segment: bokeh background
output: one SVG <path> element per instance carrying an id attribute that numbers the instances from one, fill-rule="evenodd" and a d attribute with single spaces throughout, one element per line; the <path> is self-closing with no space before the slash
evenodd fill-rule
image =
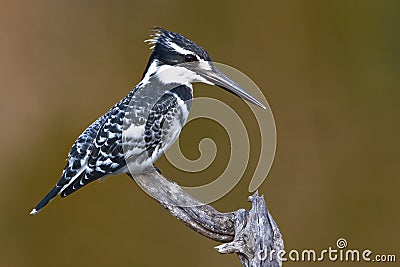
<path id="1" fill-rule="evenodd" d="M 252 78 L 264 92 L 274 113 L 277 127 L 278 143 L 274 165 L 260 190 L 265 196 L 268 207 L 280 227 L 287 249 L 326 249 L 334 246 L 338 238 L 346 238 L 350 248 L 369 249 L 376 253 L 400 255 L 399 169 L 400 61 L 400 1 L 394 1 L 215 1 L 39 1 L 2 0 L 0 11 L 0 112 L 1 120 L 0 143 L 0 266 L 241 266 L 235 255 L 219 255 L 212 247 L 218 244 L 191 231 L 171 216 L 141 190 L 125 175 L 109 178 L 104 183 L 94 183 L 65 199 L 56 199 L 36 217 L 27 215 L 31 209 L 59 178 L 70 146 L 83 129 L 125 95 L 140 79 L 150 52 L 143 40 L 147 39 L 151 28 L 156 25 L 184 34 L 208 50 L 214 60 L 234 66 Z M 223 171 L 229 144 L 226 132 L 215 123 L 200 120 L 189 124 L 182 134 L 182 146 L 189 159 L 198 157 L 197 141 L 209 136 L 215 139 L 220 152 L 215 162 L 206 172 L 199 174 L 184 173 L 171 167 L 164 158 L 157 163 L 166 176 L 184 183 L 199 183 L 211 179 Z M 213 205 L 223 212 L 249 207 L 247 187 L 257 159 L 257 134 L 255 130 L 250 164 L 245 176 L 234 190 Z M 220 90 L 207 86 L 198 86 L 195 94 L 214 97 L 230 103 L 246 116 L 248 111 L 240 100 Z M 313 265 L 324 266 L 364 266 L 365 263 L 330 262 L 326 260 Z M 289 262 L 283 266 L 308 266 L 313 263 Z M 396 266 L 396 263 L 370 264 L 369 266 Z"/>

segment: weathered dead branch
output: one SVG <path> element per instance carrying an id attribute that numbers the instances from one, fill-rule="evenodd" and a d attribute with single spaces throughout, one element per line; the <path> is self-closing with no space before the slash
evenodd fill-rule
<path id="1" fill-rule="evenodd" d="M 195 199 L 188 194 L 178 185 L 174 182 L 168 180 L 157 172 L 153 172 L 133 177 L 137 184 L 156 200 L 176 218 L 195 231 L 215 241 L 224 242 L 215 248 L 222 254 L 233 253 L 237 253 L 243 266 L 250 267 L 280 267 L 282 263 L 278 256 L 278 251 L 283 250 L 283 242 L 282 237 L 276 224 L 266 207 L 263 196 L 258 196 L 257 192 L 252 195 L 249 199 L 252 203 L 251 210 L 240 209 L 236 211 L 227 213 L 221 213 L 209 205 L 206 205 Z"/>

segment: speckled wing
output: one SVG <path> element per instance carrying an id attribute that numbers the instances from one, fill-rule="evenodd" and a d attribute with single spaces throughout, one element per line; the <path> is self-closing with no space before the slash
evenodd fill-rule
<path id="1" fill-rule="evenodd" d="M 86 150 L 86 154 L 84 156 L 84 150 L 79 151 L 73 147 L 71 151 L 78 151 L 78 157 L 74 158 L 72 157 L 73 153 L 70 153 L 69 162 L 75 162 L 79 159 L 82 164 L 81 169 L 66 169 L 67 174 L 66 177 L 71 177 L 66 186 L 62 189 L 61 197 L 65 197 L 91 182 L 109 175 L 118 173 L 125 169 L 126 164 L 122 147 L 122 135 L 125 112 L 129 107 L 131 97 L 129 95 L 113 107 L 104 117 L 100 118 L 100 126 L 91 141 L 91 146 Z M 76 147 L 80 146 L 78 140 L 76 143 Z M 79 167 L 78 163 L 75 167 Z"/>
<path id="2" fill-rule="evenodd" d="M 108 113 L 99 118 L 88 127 L 78 138 L 74 143 L 68 155 L 67 163 L 59 180 L 55 186 L 48 193 L 36 206 L 30 214 L 35 214 L 47 204 L 59 193 L 63 198 L 90 182 L 105 176 L 111 174 L 124 167 L 125 163 L 121 147 L 121 137 L 122 121 L 125 108 L 126 109 L 135 90 L 132 90 L 130 94 L 110 109 Z"/>

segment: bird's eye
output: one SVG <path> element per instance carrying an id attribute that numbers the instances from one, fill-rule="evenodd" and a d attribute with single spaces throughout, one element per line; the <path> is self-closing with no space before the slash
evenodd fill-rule
<path id="1" fill-rule="evenodd" d="M 186 62 L 190 62 L 197 61 L 198 60 L 196 56 L 191 54 L 186 54 L 185 56 L 185 60 Z"/>

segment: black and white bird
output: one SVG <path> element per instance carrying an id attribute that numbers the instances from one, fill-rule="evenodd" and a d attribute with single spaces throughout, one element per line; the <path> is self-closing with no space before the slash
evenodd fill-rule
<path id="1" fill-rule="evenodd" d="M 218 86 L 258 106 L 265 108 L 265 106 L 218 70 L 212 63 L 209 55 L 205 50 L 182 35 L 157 27 L 149 41 L 152 45 L 152 52 L 141 82 L 123 99 L 116 104 L 104 115 L 99 118 L 86 129 L 78 138 L 73 145 L 68 155 L 67 163 L 58 182 L 29 214 L 36 214 L 55 197 L 59 194 L 63 197 L 67 196 L 93 181 L 112 175 L 124 173 L 131 175 L 143 173 L 151 169 L 154 163 L 176 140 L 188 117 L 193 95 L 192 83 L 199 82 Z"/>

